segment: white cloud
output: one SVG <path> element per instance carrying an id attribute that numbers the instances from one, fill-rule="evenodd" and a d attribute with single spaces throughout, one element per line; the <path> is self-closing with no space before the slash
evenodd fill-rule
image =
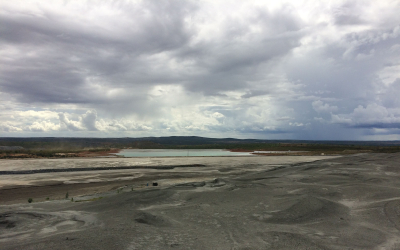
<path id="1" fill-rule="evenodd" d="M 7 132 L 17 132 L 22 131 L 22 129 L 12 125 L 6 123 L 4 124 L 0 124 L 0 131 Z"/>
<path id="2" fill-rule="evenodd" d="M 326 103 L 325 104 L 321 101 L 320 100 L 312 102 L 312 105 L 313 109 L 319 113 L 325 113 L 334 112 L 338 110 L 338 107 L 336 106 L 330 106 L 330 105 Z"/>
<path id="3" fill-rule="evenodd" d="M 374 103 L 368 105 L 364 107 L 360 105 L 356 108 L 355 108 L 353 112 L 349 114 L 344 114 L 332 115 L 332 122 L 356 127 L 385 128 L 400 128 L 400 108 L 392 109 Z"/>
<path id="4" fill-rule="evenodd" d="M 305 124 L 296 122 L 294 123 L 289 123 L 290 126 L 294 126 L 299 127 L 305 126 L 303 125 Z"/>
<path id="5" fill-rule="evenodd" d="M 58 113 L 53 111 L 46 110 L 42 111 L 29 110 L 25 111 L 19 111 L 15 112 L 15 116 L 25 117 L 41 119 L 57 119 L 58 117 Z"/>
<path id="6" fill-rule="evenodd" d="M 52 131 L 56 131 L 60 129 L 60 125 L 45 121 L 40 121 L 42 122 L 33 122 L 33 124 L 28 126 L 28 129 L 33 132 L 39 132 Z"/>
<path id="7" fill-rule="evenodd" d="M 65 127 L 66 129 L 74 131 L 79 131 L 84 129 L 79 121 L 75 121 L 68 119 L 68 117 L 63 113 L 59 113 L 59 121 L 60 119 L 61 128 Z"/>

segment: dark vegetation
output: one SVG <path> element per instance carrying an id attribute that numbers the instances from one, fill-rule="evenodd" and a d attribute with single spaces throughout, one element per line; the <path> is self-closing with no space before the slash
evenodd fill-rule
<path id="1" fill-rule="evenodd" d="M 400 141 L 306 141 L 284 140 L 258 140 L 254 139 L 214 138 L 175 136 L 171 137 L 154 137 L 132 138 L 58 138 L 54 137 L 36 138 L 0 138 L 0 158 L 22 158 L 43 157 L 47 158 L 52 157 L 73 157 L 96 156 L 103 154 L 106 155 L 113 150 L 128 148 L 151 149 L 226 149 L 236 151 L 308 151 L 302 154 L 350 154 L 364 152 L 375 152 L 388 153 L 400 151 Z"/>

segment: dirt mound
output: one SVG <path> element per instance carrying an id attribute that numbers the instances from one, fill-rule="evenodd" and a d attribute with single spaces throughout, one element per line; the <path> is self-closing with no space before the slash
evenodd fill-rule
<path id="1" fill-rule="evenodd" d="M 308 196 L 299 200 L 294 204 L 288 208 L 284 210 L 278 212 L 272 213 L 270 218 L 264 219 L 266 222 L 275 223 L 291 224 L 298 223 L 308 222 L 313 221 L 320 220 L 324 218 L 331 218 L 336 217 L 339 219 L 344 217 L 348 217 L 348 209 L 344 206 L 338 203 L 323 199 L 314 197 Z"/>
<path id="2" fill-rule="evenodd" d="M 169 225 L 168 221 L 163 218 L 159 216 L 154 215 L 150 213 L 144 212 L 140 212 L 136 214 L 134 220 L 139 223 L 155 226 L 165 226 Z"/>
<path id="3" fill-rule="evenodd" d="M 31 237 L 36 238 L 40 238 L 55 234 L 80 230 L 82 227 L 96 224 L 93 216 L 86 214 L 82 214 L 78 212 L 62 212 L 50 213 L 10 211 L 0 214 L 0 242 L 13 241 Z"/>
<path id="4" fill-rule="evenodd" d="M 30 227 L 28 226 L 34 223 L 39 223 L 43 220 L 49 218 L 49 215 L 43 214 L 24 212 L 10 212 L 6 213 L 0 214 L 0 232 L 4 233 L 8 231 L 13 228 L 20 229 L 25 229 Z"/>

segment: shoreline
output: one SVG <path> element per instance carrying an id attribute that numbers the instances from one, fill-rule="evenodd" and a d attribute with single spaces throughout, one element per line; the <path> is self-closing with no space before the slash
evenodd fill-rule
<path id="1" fill-rule="evenodd" d="M 123 149 L 119 149 L 116 148 L 114 149 L 102 151 L 100 150 L 98 151 L 84 150 L 77 152 L 69 153 L 71 152 L 66 151 L 62 152 L 64 150 L 58 150 L 61 152 L 54 153 L 52 153 L 52 156 L 43 156 L 37 155 L 34 153 L 4 153 L 0 154 L 0 160 L 3 159 L 56 159 L 71 158 L 102 157 L 118 157 L 120 156 L 114 154 L 121 152 L 120 151 Z"/>
<path id="2" fill-rule="evenodd" d="M 272 157 L 266 162 L 264 157 L 192 157 L 146 158 L 81 158 L 47 159 L 16 159 L 0 161 L 0 167 L 3 171 L 0 175 L 0 205 L 22 203 L 27 203 L 28 197 L 36 201 L 46 201 L 47 196 L 52 200 L 64 199 L 67 191 L 71 197 L 78 195 L 90 195 L 114 190 L 122 186 L 128 186 L 134 189 L 139 186 L 144 185 L 153 181 L 158 182 L 163 187 L 171 182 L 179 182 L 183 179 L 199 178 L 203 179 L 218 178 L 222 176 L 242 174 L 246 172 L 250 173 L 271 168 L 278 165 L 313 161 L 330 158 L 328 157 L 310 157 L 304 156 Z M 247 168 L 242 169 L 246 164 Z"/>
<path id="3" fill-rule="evenodd" d="M 58 153 L 52 153 L 52 156 L 44 156 L 36 155 L 33 153 L 4 153 L 4 152 L 0 154 L 0 160 L 3 159 L 53 159 L 76 158 L 142 158 L 148 156 L 138 157 L 134 157 L 119 155 L 116 154 L 119 153 L 123 150 L 130 149 L 134 148 L 113 148 L 113 149 L 104 151 L 100 150 L 87 150 L 71 153 L 63 153 L 61 149 Z M 307 151 L 279 150 L 251 150 L 239 148 L 234 149 L 217 149 L 236 153 L 249 153 L 248 157 L 253 155 L 262 156 L 286 156 L 290 155 L 295 156 L 309 156 L 328 155 L 332 156 L 343 155 L 349 155 L 361 153 L 375 153 L 370 150 L 354 150 L 332 151 L 327 150 Z M 223 155 L 219 156 L 150 156 L 151 158 L 162 157 L 237 157 L 234 155 Z M 210 149 L 192 149 L 195 150 L 212 150 Z M 186 149 L 170 149 L 173 150 L 181 150 L 185 151 Z M 146 148 L 141 150 L 147 150 Z"/>

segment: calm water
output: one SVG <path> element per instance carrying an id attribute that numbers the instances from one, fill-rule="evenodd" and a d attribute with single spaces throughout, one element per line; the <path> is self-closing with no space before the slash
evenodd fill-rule
<path id="1" fill-rule="evenodd" d="M 184 150 L 178 149 L 124 149 L 115 155 L 120 155 L 126 157 L 179 157 L 210 156 L 252 156 L 252 154 L 245 152 L 231 152 L 226 150 L 214 149 L 203 149 L 205 150 L 197 149 Z"/>

